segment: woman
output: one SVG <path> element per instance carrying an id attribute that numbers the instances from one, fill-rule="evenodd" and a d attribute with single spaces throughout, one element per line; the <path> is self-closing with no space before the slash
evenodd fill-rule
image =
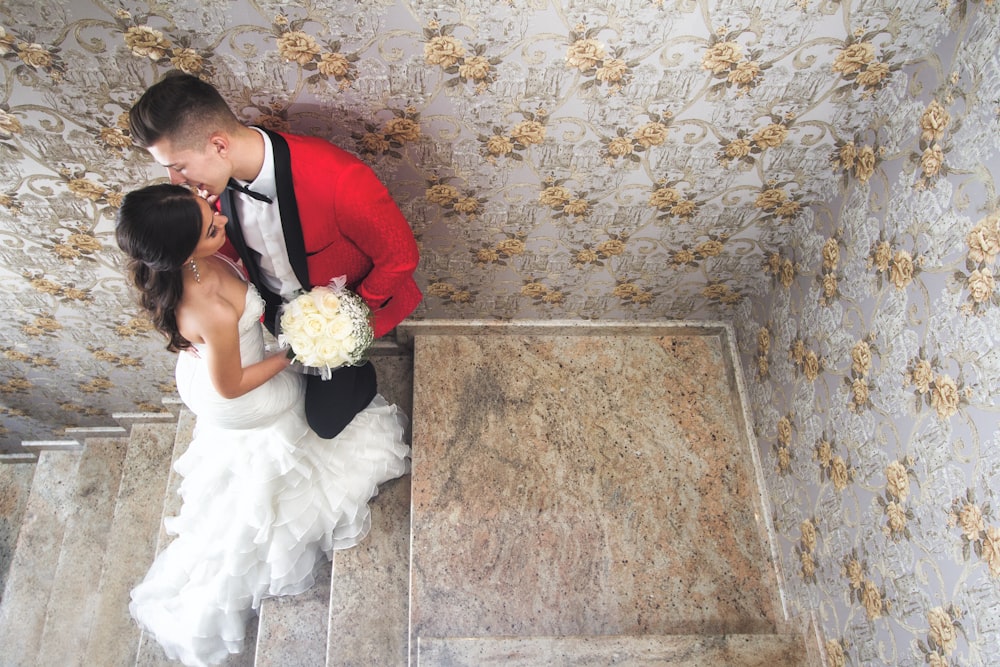
<path id="1" fill-rule="evenodd" d="M 183 478 L 179 491 L 184 501 L 179 516 L 165 519 L 166 529 L 177 537 L 156 559 L 142 583 L 132 591 L 131 614 L 162 645 L 168 656 L 190 665 L 216 664 L 242 649 L 245 624 L 265 596 L 297 594 L 312 586 L 314 565 L 329 558 L 333 550 L 352 547 L 367 535 L 370 519 L 367 503 L 381 483 L 407 473 L 409 449 L 404 440 L 406 417 L 378 395 L 334 440 L 323 440 L 307 427 L 304 414 L 304 376 L 291 371 L 284 353 L 265 357 L 261 321 L 264 302 L 235 266 L 217 252 L 225 242 L 225 219 L 202 199 L 178 185 L 154 185 L 126 195 L 119 213 L 115 237 L 129 259 L 129 272 L 143 305 L 178 357 L 175 380 L 182 400 L 198 416 L 194 439 L 174 467 Z"/>

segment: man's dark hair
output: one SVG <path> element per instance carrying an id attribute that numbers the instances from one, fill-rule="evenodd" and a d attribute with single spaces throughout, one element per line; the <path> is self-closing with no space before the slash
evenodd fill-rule
<path id="1" fill-rule="evenodd" d="M 239 122 L 219 92 L 210 84 L 196 77 L 176 70 L 167 73 L 162 79 L 147 90 L 129 111 L 129 123 L 133 141 L 141 147 L 148 148 L 162 139 L 167 139 L 178 147 L 191 147 L 207 139 L 214 131 L 229 130 Z"/>

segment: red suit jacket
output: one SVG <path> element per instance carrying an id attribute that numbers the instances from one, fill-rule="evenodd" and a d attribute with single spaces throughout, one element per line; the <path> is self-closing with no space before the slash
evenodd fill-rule
<path id="1" fill-rule="evenodd" d="M 412 276 L 420 258 L 411 228 L 384 186 L 370 168 L 356 157 L 322 139 L 274 132 L 265 130 L 273 145 L 276 183 L 283 232 L 290 262 L 297 278 L 305 289 L 328 284 L 334 278 L 346 274 L 348 288 L 358 293 L 373 310 L 375 337 L 385 335 L 415 309 L 423 297 Z M 259 268 L 245 242 L 234 213 L 233 192 L 227 189 L 220 197 L 221 211 L 230 218 L 226 233 L 242 260 L 250 277 L 269 303 L 266 318 L 270 327 L 281 298 L 267 292 L 260 280 Z"/>

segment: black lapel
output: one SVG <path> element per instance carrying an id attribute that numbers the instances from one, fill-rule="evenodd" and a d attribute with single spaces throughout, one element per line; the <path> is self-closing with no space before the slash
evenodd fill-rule
<path id="1" fill-rule="evenodd" d="M 297 205 L 292 174 L 289 146 L 282 136 L 269 130 L 261 128 L 270 138 L 272 146 L 277 197 L 281 215 L 281 225 L 290 262 L 297 279 L 306 291 L 312 288 L 308 273 L 308 266 L 301 221 Z"/>
<path id="2" fill-rule="evenodd" d="M 221 213 L 227 217 L 226 232 L 230 241 L 242 259 L 249 278 L 256 285 L 261 286 L 259 265 L 253 256 L 255 253 L 246 244 L 234 205 L 234 192 L 226 188 L 219 196 Z"/>

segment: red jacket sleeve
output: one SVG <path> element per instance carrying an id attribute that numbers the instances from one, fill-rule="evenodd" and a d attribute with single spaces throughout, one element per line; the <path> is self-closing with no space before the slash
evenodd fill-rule
<path id="1" fill-rule="evenodd" d="M 359 163 L 343 173 L 336 183 L 336 216 L 343 234 L 371 259 L 373 268 L 355 289 L 374 311 L 378 308 L 411 278 L 418 265 L 419 253 L 411 228 L 389 193 L 371 169 Z"/>

